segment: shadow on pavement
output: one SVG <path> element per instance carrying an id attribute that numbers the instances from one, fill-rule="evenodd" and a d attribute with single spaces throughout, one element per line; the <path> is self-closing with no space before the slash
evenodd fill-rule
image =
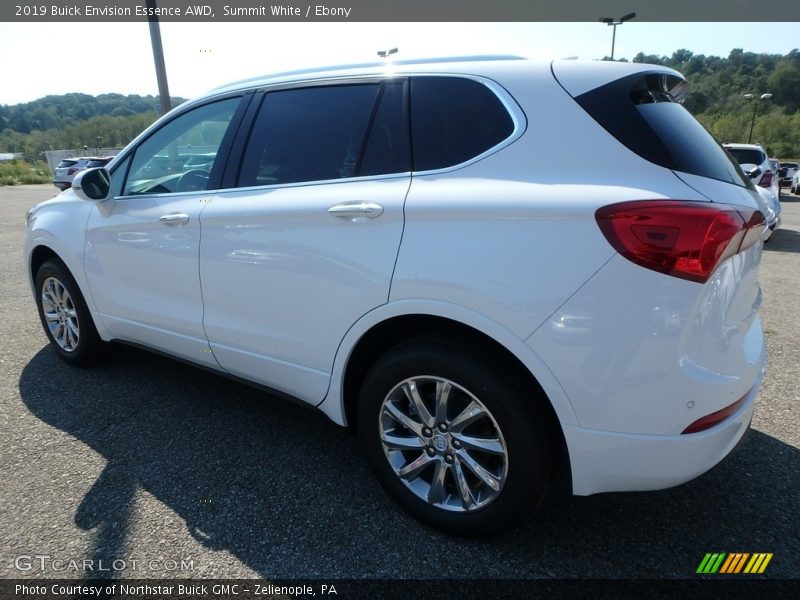
<path id="1" fill-rule="evenodd" d="M 800 253 L 800 232 L 790 229 L 779 228 L 773 232 L 769 239 L 764 245 L 764 251 L 774 251 Z"/>
<path id="2" fill-rule="evenodd" d="M 471 541 L 445 536 L 423 527 L 405 515 L 382 493 L 360 456 L 356 438 L 321 415 L 219 377 L 140 350 L 120 347 L 101 368 L 82 370 L 67 366 L 45 347 L 24 368 L 19 384 L 23 403 L 42 421 L 77 438 L 106 459 L 108 465 L 86 494 L 73 519 L 80 529 L 97 531 L 93 556 L 109 562 L 136 545 L 127 531 L 136 490 L 145 489 L 185 521 L 193 536 L 208 548 L 227 551 L 263 577 L 465 577 L 469 578 L 584 577 L 691 577 L 706 551 L 774 552 L 770 576 L 797 577 L 799 556 L 797 475 L 800 471 L 800 450 L 756 430 L 736 454 L 706 476 L 681 487 L 660 492 L 553 498 L 522 529 L 490 541 Z"/>

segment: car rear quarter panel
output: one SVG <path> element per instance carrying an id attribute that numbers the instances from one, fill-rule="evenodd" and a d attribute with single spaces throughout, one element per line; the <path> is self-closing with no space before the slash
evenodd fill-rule
<path id="1" fill-rule="evenodd" d="M 469 166 L 413 176 L 405 207 L 405 228 L 392 285 L 391 300 L 429 298 L 467 307 L 494 320 L 524 340 L 532 332 L 615 254 L 595 223 L 594 210 L 604 205 L 628 200 L 674 198 L 703 201 L 709 200 L 677 178 L 674 172 L 641 159 L 605 131 L 558 85 L 549 70 L 520 70 L 508 66 L 495 72 L 496 79 L 511 95 L 526 114 L 527 131 L 512 144 Z"/>

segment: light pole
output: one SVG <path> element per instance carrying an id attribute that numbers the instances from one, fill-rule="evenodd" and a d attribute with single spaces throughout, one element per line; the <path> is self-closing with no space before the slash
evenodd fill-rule
<path id="1" fill-rule="evenodd" d="M 609 26 L 613 27 L 612 39 L 611 60 L 614 61 L 615 43 L 616 27 L 621 24 L 636 17 L 636 13 L 632 12 L 621 17 L 617 19 L 610 17 L 600 18 L 599 21 L 605 23 Z"/>
<path id="2" fill-rule="evenodd" d="M 752 143 L 752 137 L 756 115 L 759 103 L 759 99 L 762 101 L 766 101 L 772 97 L 772 93 L 764 93 L 757 97 L 753 93 L 749 93 L 742 95 L 749 100 L 748 101 L 753 103 L 754 105 L 753 113 L 751 121 L 751 125 L 749 134 L 748 139 L 748 143 Z"/>
<path id="3" fill-rule="evenodd" d="M 171 101 L 168 88 L 167 77 L 163 52 L 158 16 L 155 15 L 156 9 L 156 0 L 146 0 L 147 7 L 151 16 L 148 16 L 149 26 L 157 79 L 161 110 L 161 115 L 165 114 L 171 110 Z"/>

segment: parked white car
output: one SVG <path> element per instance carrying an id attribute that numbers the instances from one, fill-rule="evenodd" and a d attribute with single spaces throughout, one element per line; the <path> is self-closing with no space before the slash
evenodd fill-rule
<path id="1" fill-rule="evenodd" d="M 770 190 L 778 198 L 780 194 L 780 187 L 778 173 L 778 162 L 768 158 L 766 150 L 761 145 L 753 144 L 726 143 L 722 144 L 750 177 L 756 185 Z"/>
<path id="2" fill-rule="evenodd" d="M 782 188 L 783 186 L 790 187 L 796 173 L 800 170 L 800 166 L 795 162 L 781 162 L 779 165 L 780 168 L 779 173 L 779 184 Z"/>
<path id="3" fill-rule="evenodd" d="M 780 227 L 781 221 L 782 206 L 778 197 L 774 194 L 770 188 L 757 187 L 756 188 L 766 203 L 767 211 L 765 214 L 765 219 L 767 226 L 764 237 L 765 242 L 771 237 L 772 233 Z"/>
<path id="4" fill-rule="evenodd" d="M 560 61 L 539 64 L 508 57 L 409 62 L 276 75 L 229 85 L 178 107 L 139 136 L 104 169 L 88 170 L 77 175 L 71 190 L 30 210 L 24 261 L 44 329 L 56 353 L 79 366 L 101 360 L 111 340 L 142 345 L 293 396 L 325 413 L 336 423 L 357 429 L 369 463 L 389 494 L 416 517 L 446 531 L 473 536 L 492 535 L 519 523 L 539 505 L 560 464 L 568 466 L 574 494 L 666 488 L 691 480 L 724 459 L 748 430 L 765 362 L 758 277 L 767 208 L 750 180 L 679 102 L 687 87 L 682 75 L 665 67 L 627 63 Z M 215 155 L 208 168 L 194 168 L 188 159 L 196 143 Z"/>
<path id="5" fill-rule="evenodd" d="M 800 169 L 793 174 L 790 186 L 791 193 L 796 194 L 800 194 Z"/>

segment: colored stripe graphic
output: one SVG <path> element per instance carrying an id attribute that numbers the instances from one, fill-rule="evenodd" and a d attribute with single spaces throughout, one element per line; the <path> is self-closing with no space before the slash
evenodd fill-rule
<path id="1" fill-rule="evenodd" d="M 756 553 L 746 567 L 744 572 L 756 574 L 759 573 L 763 573 L 766 567 L 773 555 L 772 553 Z"/>
<path id="2" fill-rule="evenodd" d="M 720 570 L 720 573 L 728 573 L 729 571 L 730 566 L 734 560 L 737 556 L 735 553 L 730 553 L 727 558 L 723 564 Z"/>
<path id="3" fill-rule="evenodd" d="M 750 574 L 760 574 L 765 572 L 767 566 L 773 557 L 773 553 L 706 553 L 700 564 L 697 568 L 696 573 L 701 574 L 737 574 L 741 573 Z"/>
<path id="4" fill-rule="evenodd" d="M 724 568 L 719 573 L 729 574 L 737 572 L 737 569 L 740 569 L 744 560 L 746 559 L 746 555 L 742 553 L 730 553 L 730 562 L 726 564 Z"/>
<path id="5" fill-rule="evenodd" d="M 706 574 L 712 574 L 716 573 L 727 553 L 707 553 L 698 568 L 696 572 Z"/>

